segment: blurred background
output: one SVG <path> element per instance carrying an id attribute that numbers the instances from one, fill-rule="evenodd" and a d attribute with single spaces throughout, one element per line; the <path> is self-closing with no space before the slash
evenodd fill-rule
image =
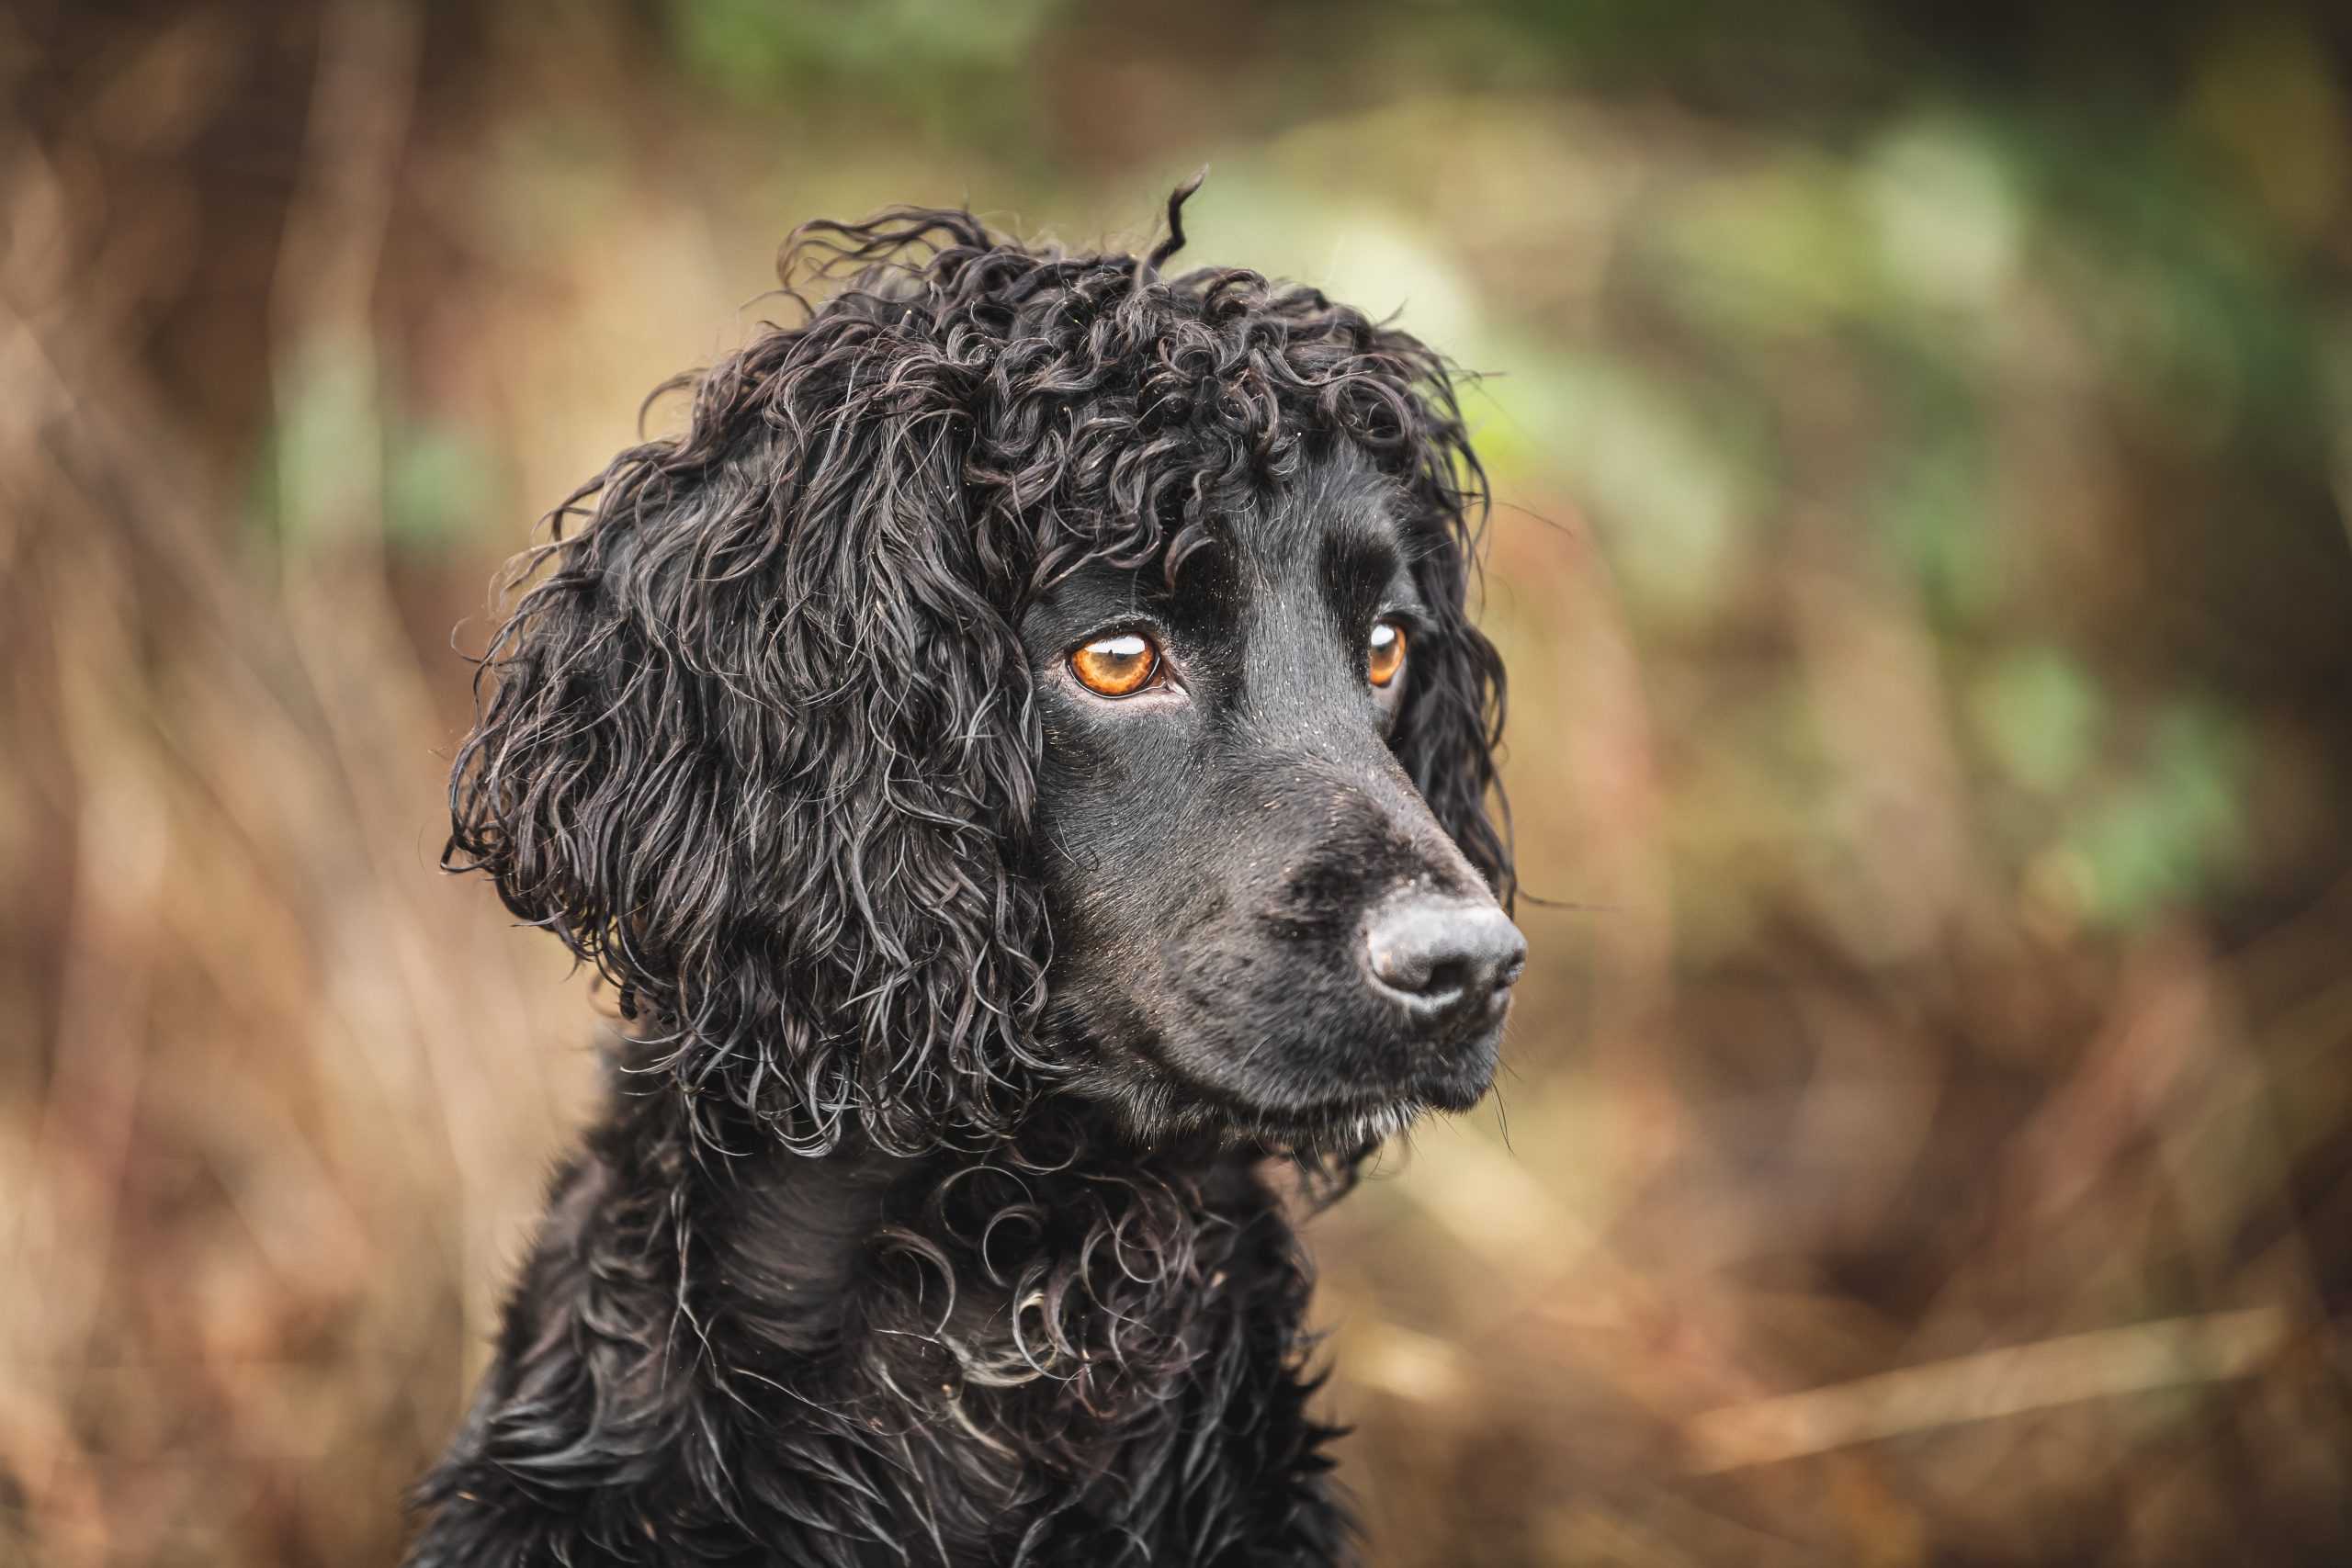
<path id="1" fill-rule="evenodd" d="M 1510 784 L 1535 953 L 1494 1105 L 1418 1135 L 1312 1232 L 1338 1372 L 1328 1392 L 1377 1565 L 2303 1563 L 2352 1554 L 2352 26 L 2316 8 L 1846 0 L 1088 4 L 1076 0 L 509 0 L 509 4 L 19 0 L 0 11 L 0 1564 L 390 1564 L 405 1535 L 396 1499 L 452 1431 L 552 1162 L 589 1106 L 596 1002 L 548 939 L 509 931 L 487 887 L 438 875 L 444 778 L 492 577 L 543 511 L 628 440 L 650 388 L 743 342 L 790 226 L 896 202 L 963 203 L 1026 235 L 1140 243 L 1173 183 L 1207 161 L 1185 257 L 1297 275 L 1403 321 L 1487 377 L 1471 408 L 1498 491 L 1484 615 L 1511 662 Z"/>

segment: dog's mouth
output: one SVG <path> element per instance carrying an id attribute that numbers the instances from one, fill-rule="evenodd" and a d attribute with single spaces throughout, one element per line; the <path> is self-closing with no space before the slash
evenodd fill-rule
<path id="1" fill-rule="evenodd" d="M 1046 1020 L 1053 1053 L 1084 1065 L 1067 1087 L 1117 1111 L 1134 1134 L 1148 1144 L 1176 1137 L 1331 1156 L 1356 1155 L 1408 1129 L 1426 1114 L 1468 1111 L 1492 1087 L 1510 1008 L 1510 987 L 1494 987 L 1479 1006 L 1455 1009 L 1451 1028 L 1413 1038 L 1378 1010 L 1337 1009 L 1330 1015 L 1272 1019 L 1261 1035 L 1238 1020 L 1210 1019 L 1197 1032 L 1190 1016 L 1164 1021 L 1122 994 L 1073 986 L 1060 992 Z"/>
<path id="2" fill-rule="evenodd" d="M 1250 1107 L 1235 1119 L 1249 1137 L 1271 1146 L 1337 1156 L 1359 1153 L 1407 1131 L 1427 1114 L 1464 1112 L 1476 1106 L 1492 1086 L 1502 1030 L 1501 1017 L 1465 1045 L 1454 1060 L 1431 1066 L 1395 1089 L 1294 1105 Z"/>

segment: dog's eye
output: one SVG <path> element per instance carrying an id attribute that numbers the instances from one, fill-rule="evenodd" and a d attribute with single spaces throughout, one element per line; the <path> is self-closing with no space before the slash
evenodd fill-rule
<path id="1" fill-rule="evenodd" d="M 1159 650 L 1150 639 L 1137 633 L 1124 633 L 1095 639 L 1069 654 L 1069 666 L 1079 681 L 1091 691 L 1105 696 L 1125 696 L 1142 689 L 1155 679 L 1159 664 Z"/>
<path id="2" fill-rule="evenodd" d="M 1382 620 L 1373 626 L 1368 644 L 1366 673 L 1372 686 L 1385 688 L 1391 684 L 1403 666 L 1406 653 L 1407 637 L 1403 626 L 1393 621 Z"/>

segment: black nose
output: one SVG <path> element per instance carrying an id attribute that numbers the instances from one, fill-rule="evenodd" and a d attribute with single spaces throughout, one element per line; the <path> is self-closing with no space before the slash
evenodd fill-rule
<path id="1" fill-rule="evenodd" d="M 1527 943 L 1510 919 L 1492 902 L 1448 897 L 1419 896 L 1394 901 L 1375 911 L 1366 928 L 1366 958 L 1374 986 L 1405 1004 L 1418 1018 L 1431 1022 L 1493 1009 L 1524 967 Z"/>

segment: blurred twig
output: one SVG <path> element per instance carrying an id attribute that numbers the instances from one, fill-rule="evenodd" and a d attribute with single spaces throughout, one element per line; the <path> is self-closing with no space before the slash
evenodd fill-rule
<path id="1" fill-rule="evenodd" d="M 1706 1412 L 1685 1427 L 1695 1470 L 1712 1472 L 1768 1463 L 1906 1433 L 2023 1414 L 2078 1401 L 2122 1396 L 2170 1386 L 2242 1377 L 2257 1370 L 2284 1345 L 2289 1324 L 2277 1309 L 2260 1308 L 2098 1331 L 1986 1351 L 1825 1388 Z"/>

